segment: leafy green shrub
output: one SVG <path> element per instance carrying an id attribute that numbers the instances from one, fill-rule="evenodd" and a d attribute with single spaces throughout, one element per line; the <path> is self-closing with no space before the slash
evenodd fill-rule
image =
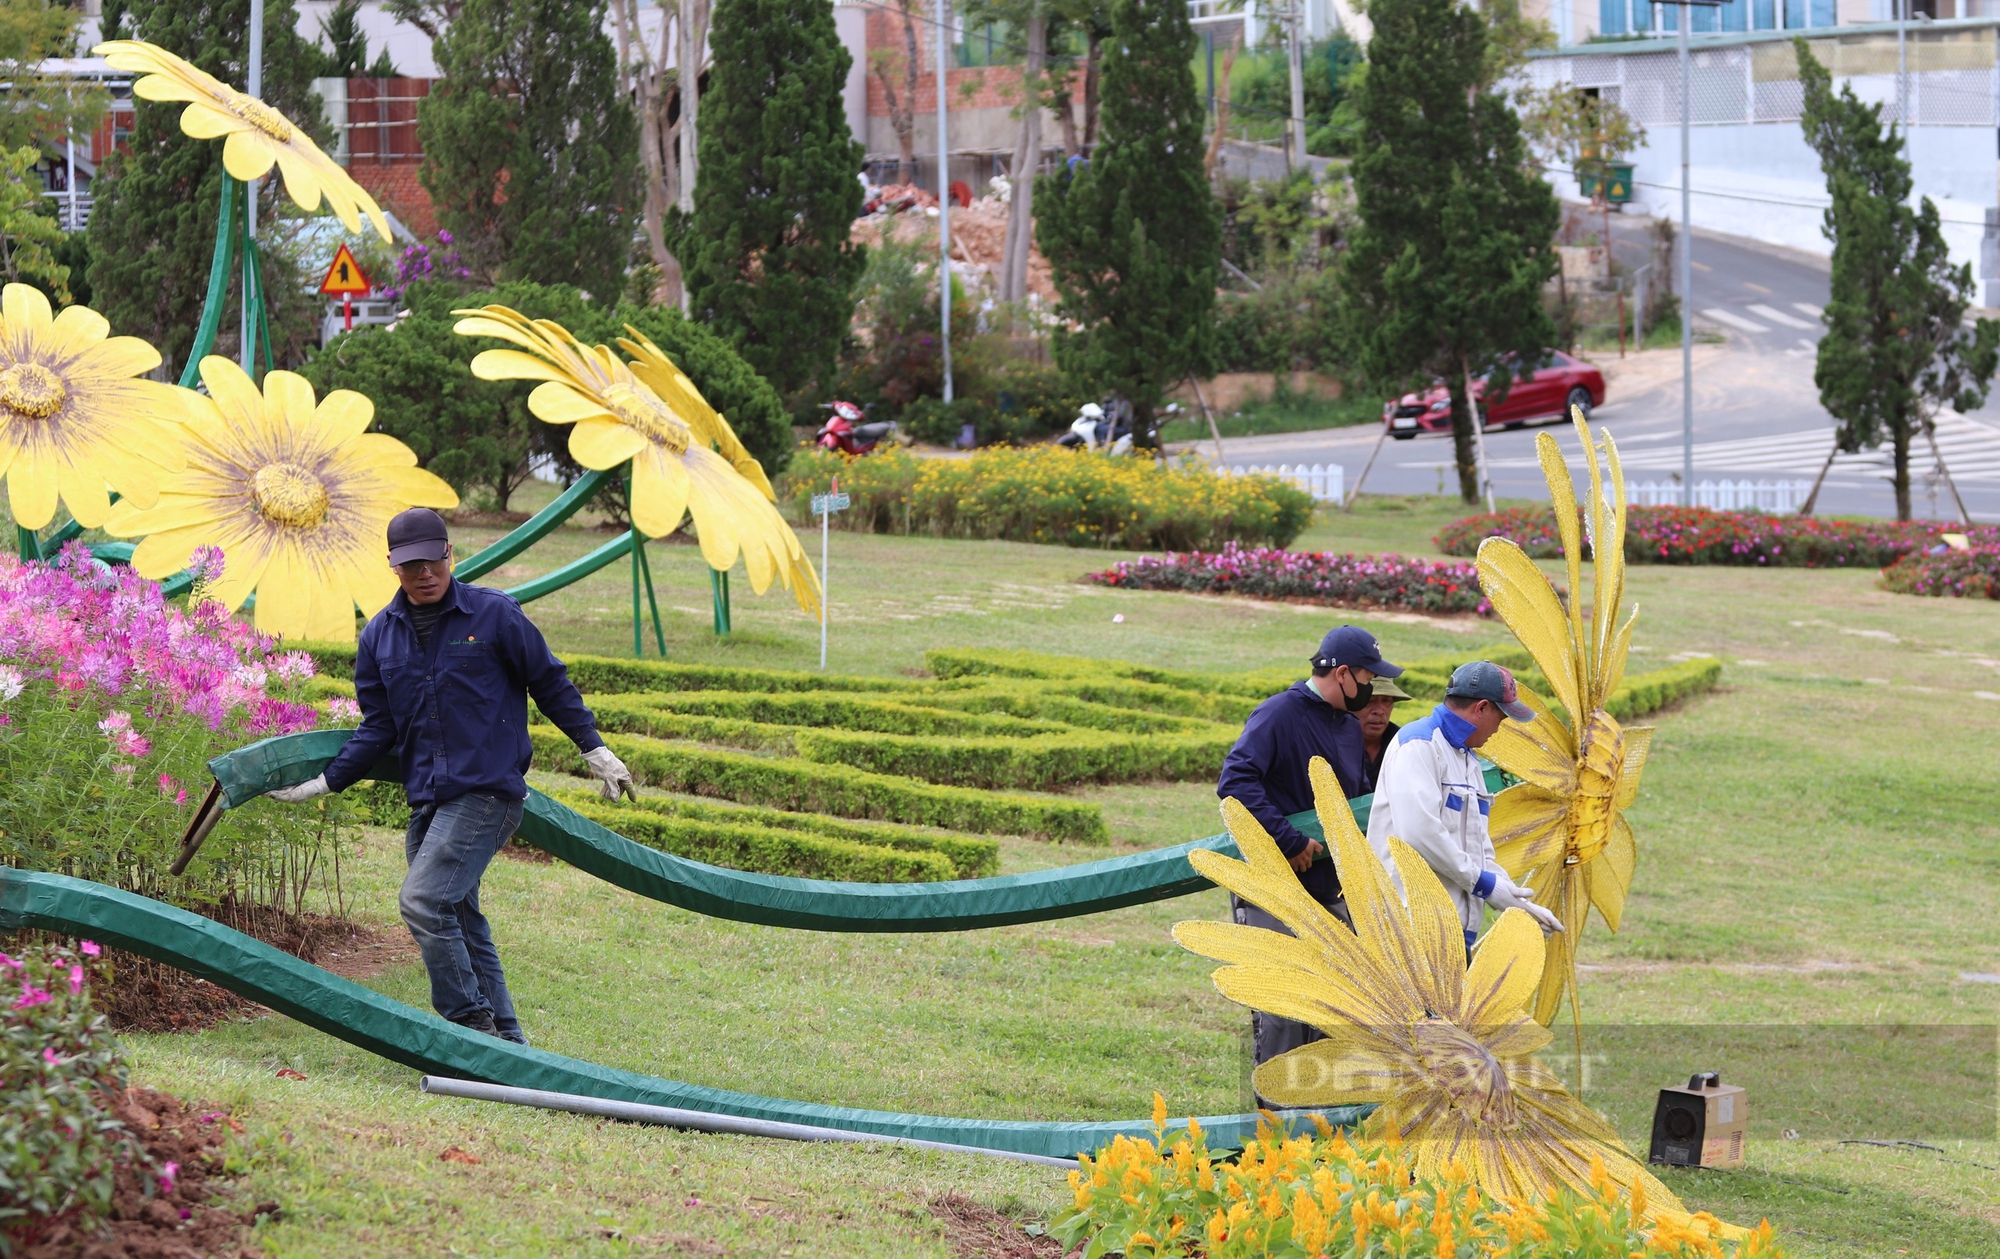
<path id="1" fill-rule="evenodd" d="M 936 785 L 841 766 L 688 747 L 637 736 L 612 733 L 605 739 L 643 784 L 671 791 L 731 800 L 797 812 L 817 812 L 842 817 L 875 819 L 982 834 L 1012 834 L 1060 841 L 1104 843 L 1108 835 L 1097 805 Z M 555 729 L 537 726 L 529 731 L 541 767 L 580 776 L 586 772 L 580 752 Z"/>
<path id="2" fill-rule="evenodd" d="M 143 1161 L 143 1153 L 105 1106 L 104 1089 L 124 1087 L 124 1062 L 106 1019 L 91 1008 L 91 984 L 105 979 L 100 947 L 86 940 L 75 952 L 60 946 L 35 947 L 14 958 L 0 952 L 0 1256 L 30 1246 L 57 1223 L 86 1224 L 109 1211 L 118 1165 Z"/>
<path id="3" fill-rule="evenodd" d="M 593 789 L 579 788 L 552 793 L 555 799 L 630 839 L 682 856 L 732 868 L 811 877 L 877 882 L 895 882 L 984 877 L 998 872 L 998 845 L 994 840 L 976 836 L 898 826 L 880 822 L 858 822 L 764 808 L 716 804 L 665 796 L 644 796 L 637 802 L 607 802 Z M 641 833 L 616 818 L 633 814 L 644 815 L 631 823 L 651 828 Z M 896 861 L 910 855 L 936 859 L 905 867 Z M 836 870 L 869 871 L 865 873 L 829 873 Z M 748 856 L 730 850 L 740 844 Z"/>
<path id="4" fill-rule="evenodd" d="M 810 495 L 824 491 L 834 475 L 854 501 L 852 509 L 834 518 L 839 527 L 858 531 L 1009 540 L 1063 545 L 1137 549 L 1216 548 L 1230 541 L 1283 546 L 1312 520 L 1314 501 L 1302 490 L 1270 476 L 1218 477 L 1204 467 L 1173 469 L 1139 459 L 1090 456 L 1052 446 L 984 451 L 966 459 L 923 459 L 901 451 L 879 452 L 854 461 L 822 450 L 799 454 L 781 492 L 801 519 L 808 513 Z"/>
<path id="5" fill-rule="evenodd" d="M 1022 738 L 1065 731 L 1064 723 L 1019 718 L 1001 714 L 967 713 L 916 702 L 868 694 L 701 691 L 697 692 L 649 692 L 627 697 L 594 696 L 591 701 L 601 720 L 608 709 L 709 716 L 790 726 L 825 727 L 906 735 L 998 736 Z"/>
<path id="6" fill-rule="evenodd" d="M 1238 733 L 1234 728 L 1217 725 L 1207 734 L 1134 735 L 1086 729 L 1024 738 L 910 736 L 823 729 L 798 730 L 792 741 L 798 755 L 808 761 L 851 765 L 880 773 L 899 774 L 936 783 L 973 787 L 1051 790 L 1085 784 L 1157 780 L 1185 781 L 1216 776 Z"/>

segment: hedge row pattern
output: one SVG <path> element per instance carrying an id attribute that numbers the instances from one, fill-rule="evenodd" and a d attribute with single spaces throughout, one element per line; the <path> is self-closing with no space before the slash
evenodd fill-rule
<path id="1" fill-rule="evenodd" d="M 583 816 L 639 844 L 685 858 L 739 870 L 833 880 L 878 883 L 936 882 L 960 877 L 954 863 L 942 852 L 892 849 L 819 834 L 717 820 L 701 820 L 639 807 L 615 807 L 585 793 L 563 793 L 561 801 Z"/>
<path id="2" fill-rule="evenodd" d="M 1011 834 L 1050 840 L 1102 844 L 1109 838 L 1098 806 L 1079 802 L 943 786 L 838 765 L 694 747 L 641 736 L 611 733 L 605 739 L 641 783 L 669 791 L 719 798 L 784 810 L 888 821 L 981 834 Z M 581 755 L 566 737 L 552 727 L 533 726 L 529 733 L 541 768 L 578 775 L 587 773 Z"/>

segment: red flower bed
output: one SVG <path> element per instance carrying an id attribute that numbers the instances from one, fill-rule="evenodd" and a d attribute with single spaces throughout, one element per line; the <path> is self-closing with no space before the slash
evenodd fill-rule
<path id="1" fill-rule="evenodd" d="M 1884 571 L 1881 580 L 1883 588 L 1896 593 L 1931 596 L 2000 599 L 2000 547 L 1986 546 L 1966 551 L 1949 550 L 1941 554 L 1918 552 L 1906 556 Z"/>
<path id="2" fill-rule="evenodd" d="M 1625 554 L 1631 563 L 1812 567 L 1883 567 L 1936 544 L 1940 532 L 1963 531 L 1971 535 L 1975 549 L 2000 548 L 2000 526 L 1963 527 L 1937 522 L 1863 521 L 1716 511 L 1704 508 L 1630 507 Z M 1433 539 L 1446 554 L 1471 556 L 1486 536 L 1507 536 L 1537 558 L 1554 558 L 1562 554 L 1553 511 L 1548 508 L 1514 508 L 1499 513 L 1469 517 L 1450 524 Z"/>
<path id="3" fill-rule="evenodd" d="M 1120 562 L 1107 571 L 1091 574 L 1085 580 L 1120 588 L 1234 594 L 1344 606 L 1439 612 L 1491 613 L 1471 564 L 1417 560 L 1390 554 L 1372 556 L 1292 551 L 1276 548 L 1246 548 L 1230 543 L 1219 552 L 1187 552 Z"/>

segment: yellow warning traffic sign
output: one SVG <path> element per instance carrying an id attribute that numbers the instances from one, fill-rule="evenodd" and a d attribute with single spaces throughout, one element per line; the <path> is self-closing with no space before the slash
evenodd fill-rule
<path id="1" fill-rule="evenodd" d="M 365 294 L 371 290 L 371 285 L 346 245 L 342 243 L 319 290 L 322 294 L 331 295 Z"/>

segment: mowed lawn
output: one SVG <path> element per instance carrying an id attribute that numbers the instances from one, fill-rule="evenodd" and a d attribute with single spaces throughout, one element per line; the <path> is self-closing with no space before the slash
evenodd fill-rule
<path id="1" fill-rule="evenodd" d="M 1992 606 L 1894 597 L 1875 589 L 1874 573 L 1635 568 L 1627 589 L 1641 610 L 1632 671 L 1707 652 L 1727 662 L 1723 689 L 1661 716 L 1634 821 L 1642 855 L 1620 936 L 1593 922 L 1582 952 L 1587 1096 L 1643 1147 L 1656 1089 L 1706 1068 L 1751 1087 L 1749 1169 L 1669 1177 L 1688 1202 L 1746 1224 L 1768 1214 L 1798 1256 L 2000 1256 L 2000 1152 L 1993 1104 L 2000 956 L 2000 621 Z M 530 1033 L 540 1047 L 634 1070 L 786 1098 L 988 1118 L 1076 1119 L 1142 1116 L 1158 1088 L 1178 1114 L 1240 1110 L 1248 1101 L 1247 1017 L 1167 935 L 1173 921 L 1225 913 L 1220 893 L 1056 923 L 939 936 L 807 934 L 712 920 L 629 896 L 558 864 L 500 861 L 483 892 Z M 948 1255 L 931 1199 L 957 1192 L 1024 1219 L 1044 1219 L 1068 1199 L 1061 1172 L 968 1156 L 701 1136 L 418 1095 L 415 1075 L 275 1015 L 195 1035 L 132 1037 L 138 1081 L 238 1108 L 270 1153 L 249 1172 L 248 1193 L 285 1209 L 258 1237 L 274 1255 Z M 1077 579 L 1121 556 L 1051 547 L 834 534 L 830 667 L 846 674 L 915 672 L 927 647 L 1024 648 L 1221 671 L 1304 660 L 1327 627 L 1350 618 L 1377 632 L 1391 660 L 1505 640 L 1499 624 L 1099 589 Z M 779 593 L 751 597 L 739 572 L 733 637 L 711 635 L 707 578 L 691 546 L 652 547 L 671 659 L 802 669 L 817 667 L 818 627 Z M 1005 840 L 1007 872 L 1168 844 L 1218 830 L 1212 787 L 1190 782 L 1098 789 L 1115 841 L 1104 850 Z M 630 654 L 630 569 L 620 565 L 530 608 L 561 651 Z M 1432 553 L 1430 535 L 1458 509 L 1438 500 L 1375 500 L 1317 523 L 1299 547 Z M 394 933 L 400 840 L 375 832 L 348 871 L 361 917 Z M 583 553 L 610 535 L 566 528 L 488 582 L 509 586 Z M 368 981 L 411 1005 L 428 1005 L 422 967 L 409 961 Z M 1566 1014 L 1554 1061 L 1575 1072 Z M 500 530 L 464 530 L 461 554 Z M 480 1162 L 440 1161 L 454 1145 Z"/>

